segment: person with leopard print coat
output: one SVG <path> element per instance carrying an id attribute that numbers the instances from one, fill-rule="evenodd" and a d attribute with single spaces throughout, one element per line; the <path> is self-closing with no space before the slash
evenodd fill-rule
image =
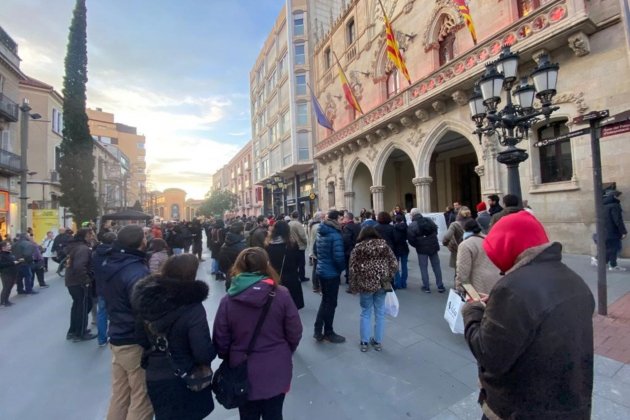
<path id="1" fill-rule="evenodd" d="M 360 293 L 360 304 L 361 308 L 360 329 L 361 340 L 360 347 L 362 352 L 367 352 L 370 343 L 377 352 L 382 349 L 382 341 L 384 334 L 384 308 L 386 293 L 392 291 L 392 280 L 398 269 L 397 259 L 385 240 L 381 238 L 374 227 L 363 227 L 357 239 L 357 243 L 350 256 L 349 266 L 350 274 L 350 287 L 351 291 Z M 371 331 L 372 308 L 374 309 L 375 317 L 374 334 L 370 337 Z"/>

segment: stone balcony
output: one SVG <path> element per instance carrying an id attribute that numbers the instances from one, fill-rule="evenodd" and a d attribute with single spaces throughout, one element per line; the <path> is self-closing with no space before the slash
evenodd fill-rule
<path id="1" fill-rule="evenodd" d="M 19 110 L 18 104 L 13 101 L 4 95 L 5 94 L 0 93 L 0 119 L 4 120 L 8 122 L 18 122 Z"/>

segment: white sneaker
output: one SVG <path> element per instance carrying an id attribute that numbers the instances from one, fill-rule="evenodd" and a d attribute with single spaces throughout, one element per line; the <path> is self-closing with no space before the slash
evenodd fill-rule
<path id="1" fill-rule="evenodd" d="M 598 265 L 597 258 L 595 257 L 591 257 L 591 266 L 597 267 L 596 266 Z"/>
<path id="2" fill-rule="evenodd" d="M 619 266 L 614 266 L 616 267 L 609 267 L 609 271 L 623 272 L 627 271 L 627 269 L 623 267 Z"/>

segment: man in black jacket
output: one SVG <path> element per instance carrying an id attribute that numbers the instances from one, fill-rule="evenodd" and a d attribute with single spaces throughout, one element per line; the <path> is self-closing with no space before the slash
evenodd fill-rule
<path id="1" fill-rule="evenodd" d="M 503 210 L 503 208 L 500 204 L 500 200 L 498 195 L 496 194 L 492 194 L 487 197 L 488 201 L 488 213 L 492 216 L 497 213 L 498 213 Z"/>
<path id="2" fill-rule="evenodd" d="M 247 247 L 243 233 L 244 231 L 244 224 L 238 221 L 231 224 L 225 238 L 225 240 L 219 251 L 218 260 L 219 270 L 223 273 L 225 273 L 226 287 L 226 291 L 228 290 L 231 284 L 231 278 L 230 271 L 240 252 Z"/>
<path id="3" fill-rule="evenodd" d="M 618 266 L 617 261 L 617 256 L 621 249 L 621 241 L 627 236 L 627 231 L 623 220 L 620 202 L 617 198 L 622 193 L 615 190 L 607 192 L 603 201 L 605 218 L 606 244 L 606 258 L 610 271 L 627 271 L 624 267 Z"/>
<path id="4" fill-rule="evenodd" d="M 593 378 L 593 324 L 594 298 L 582 278 L 562 263 L 562 246 L 558 243 L 550 243 L 541 223 L 528 212 L 522 211 L 504 217 L 494 226 L 482 244 L 489 258 L 505 275 L 493 288 L 485 305 L 481 302 L 467 303 L 462 310 L 465 326 L 465 338 L 479 366 L 479 377 L 482 388 L 480 399 L 485 416 L 489 418 L 545 420 L 558 419 L 590 419 Z"/>
<path id="5" fill-rule="evenodd" d="M 417 208 L 411 209 L 412 222 L 407 229 L 407 239 L 410 245 L 415 248 L 417 253 L 423 286 L 422 287 L 423 292 L 427 293 L 431 293 L 429 283 L 428 264 L 430 260 L 434 274 L 439 293 L 443 293 L 445 290 L 442 279 L 442 275 L 440 261 L 438 253 L 439 249 L 439 244 L 437 236 L 438 230 L 437 226 L 431 219 L 423 217 Z"/>
<path id="6" fill-rule="evenodd" d="M 110 321 L 108 333 L 112 355 L 112 394 L 107 419 L 129 419 L 152 420 L 153 410 L 146 391 L 145 371 L 140 367 L 143 349 L 136 333 L 136 318 L 131 305 L 131 297 L 136 282 L 149 275 L 145 253 L 146 241 L 142 227 L 135 225 L 127 225 L 120 230 L 115 243 L 97 275 L 103 279 L 103 293 Z"/>
<path id="7" fill-rule="evenodd" d="M 33 270 L 33 257 L 36 245 L 30 240 L 28 234 L 23 233 L 18 236 L 18 242 L 13 247 L 13 253 L 16 259 L 21 261 L 18 266 L 17 289 L 17 294 L 35 294 L 39 293 L 33 290 L 34 283 Z"/>
<path id="8" fill-rule="evenodd" d="M 264 215 L 259 215 L 256 220 L 257 220 L 257 226 L 251 230 L 247 241 L 249 247 L 258 247 L 265 248 L 265 241 L 267 237 L 268 231 L 268 220 Z"/>
<path id="9" fill-rule="evenodd" d="M 361 229 L 361 225 L 354 223 L 354 215 L 350 212 L 345 212 L 342 224 L 342 236 L 344 245 L 345 261 L 345 274 L 346 284 L 349 284 L 349 261 L 351 253 L 354 248 Z M 351 294 L 349 286 L 346 291 Z"/>

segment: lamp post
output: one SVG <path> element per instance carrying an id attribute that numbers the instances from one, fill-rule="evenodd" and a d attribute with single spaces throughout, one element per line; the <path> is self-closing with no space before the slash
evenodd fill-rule
<path id="1" fill-rule="evenodd" d="M 27 226 L 27 205 L 28 196 L 27 198 L 28 152 L 28 123 L 30 119 L 36 120 L 41 118 L 41 115 L 36 113 L 30 114 L 31 109 L 28 99 L 24 98 L 22 104 L 19 108 L 21 112 L 20 119 L 21 162 L 20 181 L 20 226 L 21 232 L 26 232 Z"/>
<path id="2" fill-rule="evenodd" d="M 284 180 L 281 176 L 273 176 L 265 183 L 265 187 L 270 191 L 271 195 L 272 207 L 275 217 L 280 213 L 279 209 L 282 204 L 283 199 L 284 191 L 287 187 L 287 185 Z M 280 192 L 281 196 L 280 200 L 277 200 L 276 197 L 277 192 Z M 280 201 L 280 204 L 277 202 Z"/>
<path id="3" fill-rule="evenodd" d="M 531 126 L 539 121 L 541 116 L 547 121 L 553 112 L 560 108 L 552 105 L 552 100 L 555 95 L 559 65 L 550 63 L 547 55 L 541 55 L 538 65 L 530 76 L 533 81 L 533 86 L 523 77 L 512 93 L 514 85 L 518 78 L 518 69 L 519 55 L 510 51 L 510 46 L 504 46 L 498 59 L 486 65 L 486 72 L 477 83 L 473 95 L 469 101 L 471 116 L 477 127 L 475 131 L 481 144 L 483 134 L 489 135 L 498 134 L 499 142 L 505 149 L 497 154 L 497 161 L 507 166 L 508 174 L 508 192 L 522 199 L 519 171 L 519 164 L 528 158 L 527 151 L 516 147 L 522 140 L 528 138 Z M 503 109 L 497 110 L 503 89 L 506 93 L 506 104 Z M 541 101 L 541 108 L 534 108 L 534 97 Z"/>

